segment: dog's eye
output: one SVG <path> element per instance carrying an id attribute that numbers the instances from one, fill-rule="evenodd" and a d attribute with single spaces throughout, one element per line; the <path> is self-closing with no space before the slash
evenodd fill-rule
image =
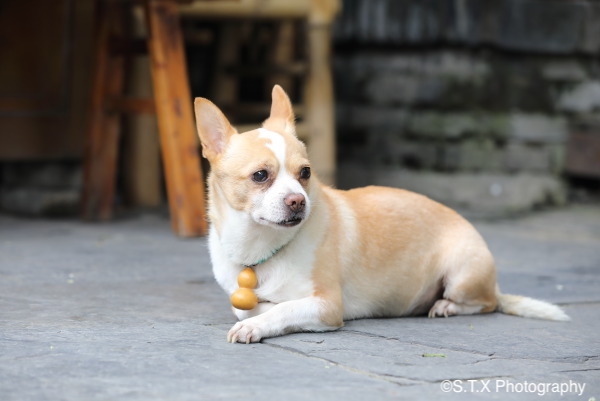
<path id="1" fill-rule="evenodd" d="M 265 182 L 268 178 L 269 176 L 268 171 L 264 170 L 260 170 L 256 172 L 255 172 L 252 177 L 253 181 L 258 182 L 256 183 L 261 183 Z"/>
<path id="2" fill-rule="evenodd" d="M 300 179 L 309 179 L 311 175 L 311 172 L 310 167 L 303 167 L 300 171 Z"/>

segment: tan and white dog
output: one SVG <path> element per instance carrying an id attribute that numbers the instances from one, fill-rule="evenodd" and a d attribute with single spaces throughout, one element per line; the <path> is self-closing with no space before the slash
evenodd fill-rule
<path id="1" fill-rule="evenodd" d="M 325 331 L 339 329 L 345 320 L 374 317 L 395 317 L 427 314 L 431 317 L 495 312 L 552 320 L 569 320 L 568 316 L 557 306 L 530 298 L 501 294 L 497 286 L 494 260 L 484 241 L 473 226 L 452 210 L 423 196 L 405 190 L 381 187 L 371 187 L 342 191 L 322 185 L 311 171 L 305 146 L 295 135 L 294 114 L 288 97 L 280 86 L 273 88 L 271 114 L 260 129 L 238 134 L 218 108 L 206 98 L 196 98 L 195 105 L 197 127 L 205 156 L 212 166 L 208 181 L 210 230 L 209 246 L 215 279 L 230 296 L 238 288 L 237 275 L 246 267 L 252 267 L 258 278 L 256 293 L 260 302 L 254 309 L 247 311 L 232 308 L 239 320 L 228 333 L 228 341 L 251 343 L 266 338 L 299 331 Z"/>

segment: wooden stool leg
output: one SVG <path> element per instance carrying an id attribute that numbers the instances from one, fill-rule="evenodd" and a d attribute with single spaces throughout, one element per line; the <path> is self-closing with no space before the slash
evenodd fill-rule
<path id="1" fill-rule="evenodd" d="M 96 3 L 97 10 L 96 14 L 95 43 L 96 61 L 88 121 L 87 141 L 84 159 L 83 186 L 82 191 L 82 218 L 89 220 L 104 220 L 112 218 L 115 191 L 120 119 L 118 113 L 107 113 L 105 106 L 107 98 L 122 94 L 123 87 L 124 61 L 122 57 L 111 57 L 110 40 L 112 32 L 111 28 L 121 29 L 123 21 L 123 9 L 115 2 L 107 2 L 99 0 Z"/>
<path id="2" fill-rule="evenodd" d="M 153 84 L 163 160 L 171 217 L 172 230 L 180 236 L 194 236 L 206 234 L 206 228 L 204 186 L 198 150 L 198 140 L 195 131 L 183 42 L 179 19 L 177 2 L 172 0 L 145 0 L 148 31 L 148 46 L 150 53 Z"/>

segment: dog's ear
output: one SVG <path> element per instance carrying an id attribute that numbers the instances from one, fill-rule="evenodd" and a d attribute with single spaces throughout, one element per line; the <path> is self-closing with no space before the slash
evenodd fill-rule
<path id="1" fill-rule="evenodd" d="M 291 102 L 288 96 L 281 86 L 275 85 L 272 91 L 272 104 L 269 118 L 263 123 L 263 127 L 270 130 L 288 132 L 295 135 L 295 118 Z"/>
<path id="2" fill-rule="evenodd" d="M 232 126 L 219 108 L 206 98 L 196 98 L 194 102 L 197 129 L 203 149 L 203 156 L 211 161 L 223 152 L 230 137 L 238 132 Z"/>
<path id="3" fill-rule="evenodd" d="M 288 96 L 281 86 L 275 85 L 272 91 L 272 104 L 270 114 L 270 118 L 279 118 L 284 120 L 292 124 L 294 123 L 295 118 L 292 107 L 291 102 Z"/>

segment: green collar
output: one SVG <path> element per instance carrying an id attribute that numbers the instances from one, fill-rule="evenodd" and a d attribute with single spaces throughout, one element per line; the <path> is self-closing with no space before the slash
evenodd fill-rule
<path id="1" fill-rule="evenodd" d="M 276 249 L 268 256 L 264 258 L 253 264 L 247 265 L 243 265 L 246 267 L 254 267 L 256 266 L 264 263 L 271 259 L 273 257 L 286 246 L 289 242 L 282 245 L 282 246 Z"/>
<path id="2" fill-rule="evenodd" d="M 278 248 L 272 251 L 270 255 L 264 258 L 253 264 L 243 264 L 243 266 L 252 268 L 253 267 L 257 266 L 266 262 L 272 258 L 277 254 L 290 243 L 295 239 L 298 233 L 299 232 L 296 232 L 289 241 L 285 243 Z"/>

